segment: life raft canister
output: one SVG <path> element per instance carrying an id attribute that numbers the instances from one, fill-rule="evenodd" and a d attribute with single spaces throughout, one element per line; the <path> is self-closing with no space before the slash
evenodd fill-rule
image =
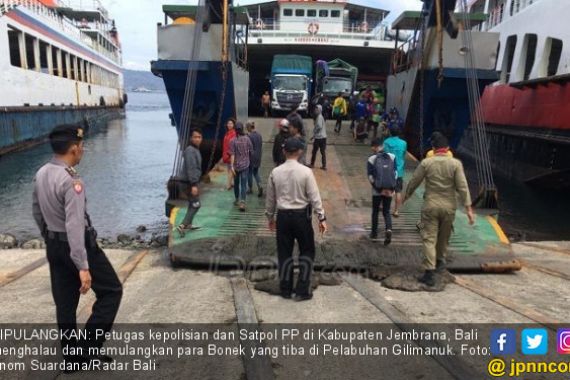
<path id="1" fill-rule="evenodd" d="M 318 33 L 319 29 L 319 24 L 315 22 L 313 22 L 309 24 L 308 29 L 309 34 L 314 35 L 315 35 Z"/>

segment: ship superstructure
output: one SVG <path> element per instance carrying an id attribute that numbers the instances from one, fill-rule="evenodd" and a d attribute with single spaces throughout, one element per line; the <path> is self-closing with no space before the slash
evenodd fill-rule
<path id="1" fill-rule="evenodd" d="M 80 2 L 45 0 L 0 0 L 0 80 L 2 84 L 0 92 L 0 154 L 40 140 L 56 125 L 78 121 L 99 122 L 120 115 L 120 108 L 124 105 L 121 49 L 117 30 L 109 14 L 98 0 Z"/>

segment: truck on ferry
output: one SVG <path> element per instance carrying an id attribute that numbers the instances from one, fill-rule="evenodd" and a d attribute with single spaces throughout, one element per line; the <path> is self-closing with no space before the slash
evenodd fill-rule
<path id="1" fill-rule="evenodd" d="M 311 57 L 299 55 L 274 55 L 271 71 L 271 98 L 272 96 L 271 108 L 273 112 L 285 111 L 289 112 L 298 107 L 299 112 L 307 114 L 309 110 L 309 100 L 312 92 L 313 74 L 313 66 Z"/>

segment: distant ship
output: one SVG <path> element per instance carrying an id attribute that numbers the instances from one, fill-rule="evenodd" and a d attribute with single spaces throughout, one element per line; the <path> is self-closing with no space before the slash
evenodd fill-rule
<path id="1" fill-rule="evenodd" d="M 485 88 L 482 99 L 482 111 L 487 128 L 490 154 L 495 172 L 523 181 L 534 186 L 552 189 L 570 189 L 570 46 L 570 30 L 567 25 L 566 17 L 570 12 L 570 2 L 557 0 L 471 0 L 471 13 L 483 12 L 489 15 L 488 21 L 480 25 L 478 29 L 500 33 L 500 43 L 496 68 L 500 75 L 499 81 Z"/>
<path id="2" fill-rule="evenodd" d="M 107 11 L 98 0 L 88 1 L 89 7 L 82 7 L 82 1 L 30 0 L 0 0 L 0 80 L 2 84 L 0 92 L 0 155 L 16 150 L 43 140 L 55 125 L 78 122 L 91 126 L 123 115 L 124 104 L 121 47 L 117 30 Z"/>

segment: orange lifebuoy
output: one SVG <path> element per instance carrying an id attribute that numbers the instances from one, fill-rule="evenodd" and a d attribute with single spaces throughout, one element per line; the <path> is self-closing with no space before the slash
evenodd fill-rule
<path id="1" fill-rule="evenodd" d="M 309 24 L 308 29 L 309 34 L 314 35 L 315 35 L 318 33 L 319 29 L 319 24 L 315 22 L 313 22 Z"/>

